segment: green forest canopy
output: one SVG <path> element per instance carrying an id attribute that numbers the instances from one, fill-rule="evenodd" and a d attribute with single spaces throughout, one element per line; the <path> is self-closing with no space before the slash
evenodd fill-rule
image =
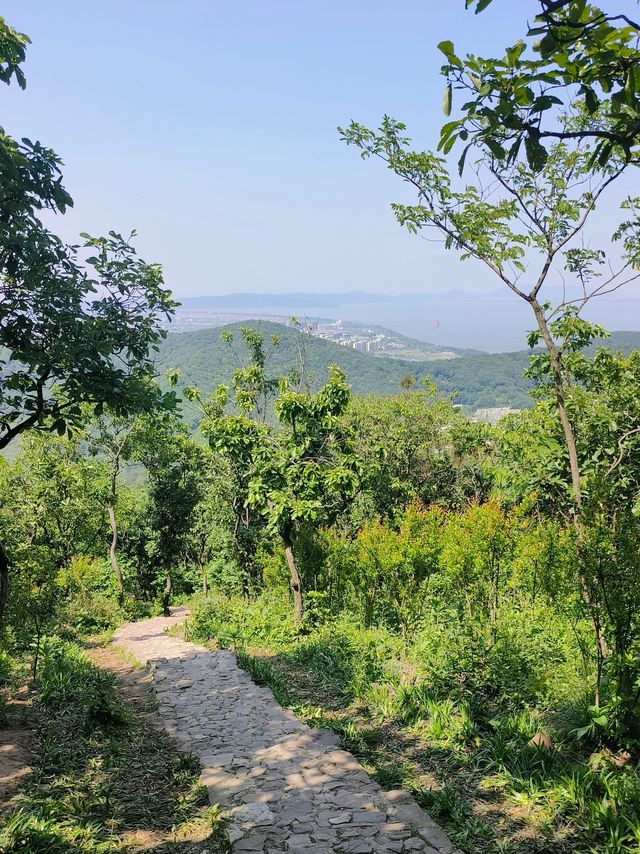
<path id="1" fill-rule="evenodd" d="M 455 360 L 421 362 L 377 357 L 356 351 L 322 339 L 305 336 L 307 370 L 315 388 L 323 382 L 330 364 L 336 364 L 345 371 L 353 393 L 357 395 L 394 394 L 400 390 L 403 377 L 409 372 L 419 381 L 428 376 L 443 394 L 457 393 L 456 402 L 470 409 L 507 406 L 518 409 L 532 406 L 532 400 L 529 394 L 532 384 L 522 376 L 528 364 L 531 351 L 523 350 L 510 353 L 482 354 L 461 357 Z M 222 341 L 220 327 L 172 334 L 162 343 L 158 359 L 159 373 L 172 369 L 180 370 L 182 386 L 196 385 L 204 392 L 211 392 L 221 383 L 228 383 L 244 354 L 238 331 L 245 325 L 258 330 L 266 337 L 277 334 L 280 343 L 273 353 L 267 370 L 274 375 L 286 373 L 297 358 L 297 344 L 303 333 L 284 325 L 260 320 L 231 324 L 223 328 L 235 333 L 236 343 L 232 349 Z M 601 343 L 611 349 L 627 353 L 640 345 L 640 332 L 620 331 Z"/>

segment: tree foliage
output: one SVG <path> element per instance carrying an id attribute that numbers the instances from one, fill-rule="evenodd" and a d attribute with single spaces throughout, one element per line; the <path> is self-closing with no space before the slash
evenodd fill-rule
<path id="1" fill-rule="evenodd" d="M 463 168 L 465 155 L 471 145 L 486 145 L 497 159 L 515 163 L 523 151 L 530 167 L 536 172 L 543 168 L 549 156 L 548 144 L 558 140 L 594 141 L 590 161 L 604 166 L 617 148 L 628 162 L 637 162 L 640 139 L 640 92 L 638 35 L 640 24 L 627 15 L 606 10 L 585 0 L 540 0 L 522 11 L 531 15 L 532 24 L 526 26 L 525 37 L 507 47 L 503 56 L 496 58 L 468 55 L 464 58 L 457 57 L 452 40 L 442 41 L 439 46 L 446 59 L 442 71 L 446 79 L 444 110 L 448 116 L 461 99 L 460 117 L 449 121 L 443 126 L 438 148 L 447 154 L 458 140 L 467 145 L 460 161 Z M 583 104 L 590 121 L 578 127 L 567 126 L 561 119 L 577 101 Z M 495 0 L 466 0 L 466 6 L 481 12 Z"/>
<path id="2" fill-rule="evenodd" d="M 62 182 L 61 161 L 51 149 L 25 138 L 18 142 L 3 130 L 0 134 L 0 169 L 2 176 L 0 230 L 0 448 L 31 427 L 39 425 L 64 433 L 68 424 L 77 424 L 82 419 L 82 403 L 93 403 L 98 409 L 107 402 L 122 414 L 158 403 L 147 381 L 154 368 L 149 352 L 165 334 L 159 323 L 169 318 L 176 304 L 163 284 L 160 265 L 146 263 L 137 256 L 130 239 L 111 231 L 105 238 L 83 235 L 84 249 L 64 244 L 41 220 L 44 210 L 63 215 L 73 202 Z M 14 77 L 23 89 L 26 82 L 20 68 L 28 41 L 2 21 L 0 25 L 0 78 L 9 83 Z"/>

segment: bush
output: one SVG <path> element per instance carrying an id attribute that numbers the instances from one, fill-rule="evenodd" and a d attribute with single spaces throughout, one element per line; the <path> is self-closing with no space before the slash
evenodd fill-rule
<path id="1" fill-rule="evenodd" d="M 265 594 L 250 603 L 245 603 L 241 597 L 226 597 L 220 594 L 215 594 L 196 606 L 193 614 L 186 627 L 186 634 L 189 639 L 200 642 L 215 639 L 219 647 L 227 648 L 232 646 L 257 645 L 282 645 L 291 642 L 296 635 L 287 598 L 277 594 Z"/>
<path id="2" fill-rule="evenodd" d="M 5 693 L 11 682 L 15 669 L 15 663 L 8 651 L 0 649 L 0 723 L 6 722 L 6 698 Z"/>
<path id="3" fill-rule="evenodd" d="M 43 639 L 41 664 L 38 677 L 39 697 L 41 703 L 53 713 L 66 708 L 74 708 L 76 716 L 81 715 L 81 726 L 88 733 L 95 725 L 116 726 L 128 723 L 130 719 L 128 712 L 118 700 L 114 675 L 92 664 L 82 649 L 78 645 L 53 637 Z"/>
<path id="4" fill-rule="evenodd" d="M 588 633 L 587 625 L 572 628 L 548 607 L 530 605 L 514 600 L 504 605 L 494 625 L 481 621 L 461 621 L 457 612 L 449 609 L 431 611 L 423 617 L 421 627 L 408 654 L 415 667 L 421 681 L 426 681 L 435 697 L 449 697 L 471 703 L 476 713 L 490 718 L 499 708 L 535 704 L 546 707 L 550 704 L 562 702 L 584 690 L 584 668 L 577 636 L 578 632 Z"/>

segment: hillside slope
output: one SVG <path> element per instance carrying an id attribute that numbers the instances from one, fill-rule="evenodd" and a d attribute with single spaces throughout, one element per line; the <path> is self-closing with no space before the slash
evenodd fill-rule
<path id="1" fill-rule="evenodd" d="M 528 392 L 530 385 L 522 376 L 528 362 L 529 351 L 525 350 L 509 353 L 472 355 L 441 362 L 419 362 L 371 356 L 315 337 L 304 336 L 307 371 L 315 388 L 324 382 L 329 364 L 337 364 L 345 371 L 354 394 L 361 395 L 398 393 L 402 379 L 408 372 L 418 380 L 428 375 L 442 392 L 448 394 L 458 392 L 457 402 L 470 408 L 504 406 L 519 408 L 530 406 L 532 402 Z M 271 335 L 278 335 L 280 345 L 269 352 L 268 371 L 275 376 L 286 373 L 298 360 L 298 343 L 302 335 L 294 329 L 266 321 L 231 324 L 223 328 L 234 333 L 234 344 L 230 347 L 221 340 L 221 329 L 212 328 L 170 334 L 161 346 L 158 361 L 159 372 L 163 373 L 170 369 L 178 369 L 181 373 L 180 385 L 196 385 L 207 394 L 221 383 L 228 383 L 234 371 L 243 364 L 247 354 L 238 333 L 243 325 L 258 329 L 268 340 Z M 640 346 L 640 332 L 617 332 L 609 339 L 608 346 L 626 351 Z"/>

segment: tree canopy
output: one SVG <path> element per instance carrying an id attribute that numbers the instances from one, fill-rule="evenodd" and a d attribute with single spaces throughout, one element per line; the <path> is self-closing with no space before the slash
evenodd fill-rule
<path id="1" fill-rule="evenodd" d="M 447 154 L 458 140 L 467 144 L 460 161 L 462 167 L 469 146 L 481 143 L 488 146 L 497 159 L 515 163 L 523 147 L 532 170 L 542 169 L 548 157 L 548 144 L 558 140 L 593 141 L 592 160 L 604 165 L 617 148 L 629 162 L 637 162 L 640 142 L 640 50 L 638 43 L 640 23 L 623 13 L 611 12 L 584 0 L 540 0 L 536 3 L 520 4 L 524 14 L 530 13 L 523 38 L 506 48 L 503 57 L 491 58 L 471 54 L 463 58 L 457 56 L 453 41 L 442 41 L 439 46 L 447 61 L 442 70 L 446 78 L 443 106 L 446 114 L 458 109 L 461 116 L 447 122 L 442 129 L 439 148 Z M 583 102 L 589 121 L 580 127 L 567 126 L 562 119 L 577 101 Z M 466 6 L 480 13 L 498 0 L 465 0 Z"/>
<path id="2" fill-rule="evenodd" d="M 160 265 L 147 263 L 138 257 L 130 239 L 111 231 L 107 237 L 83 236 L 83 248 L 67 245 L 42 223 L 43 211 L 63 214 L 74 203 L 62 183 L 61 160 L 50 148 L 25 138 L 19 141 L 0 129 L 0 290 L 0 449 L 30 427 L 45 425 L 64 433 L 67 425 L 81 422 L 83 402 L 94 404 L 98 409 L 107 402 L 122 414 L 159 402 L 157 391 L 147 382 L 153 373 L 152 350 L 165 333 L 160 324 L 169 319 L 175 306 L 169 290 L 164 287 Z M 21 68 L 28 40 L 1 21 L 0 26 L 0 78 L 9 84 L 14 78 L 23 89 L 26 84 Z"/>

